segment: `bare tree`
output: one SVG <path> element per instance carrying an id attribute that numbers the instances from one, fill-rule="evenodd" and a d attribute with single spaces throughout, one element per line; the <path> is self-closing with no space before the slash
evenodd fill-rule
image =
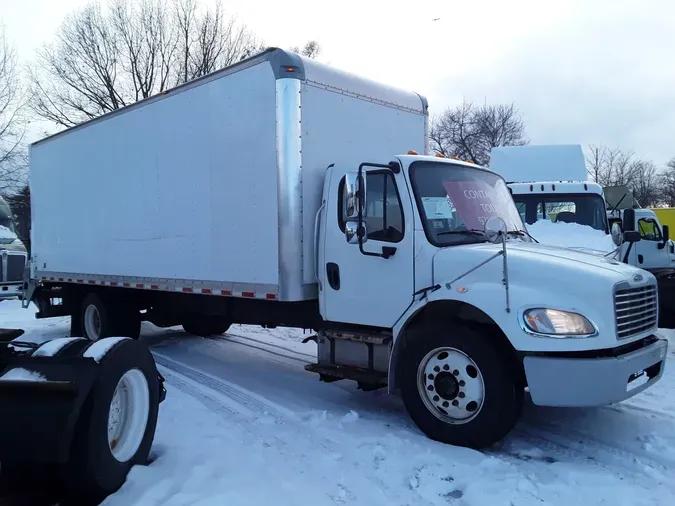
<path id="1" fill-rule="evenodd" d="M 653 162 L 638 157 L 631 151 L 624 151 L 620 149 L 594 145 L 590 147 L 586 158 L 591 179 L 604 187 L 622 185 L 627 186 L 631 191 L 641 206 L 652 206 L 658 204 L 661 198 L 661 191 L 662 177 L 658 169 Z"/>
<path id="2" fill-rule="evenodd" d="M 173 0 L 172 4 L 158 0 L 113 0 L 105 10 L 97 3 L 93 3 L 66 18 L 56 36 L 56 40 L 38 52 L 36 64 L 30 67 L 31 107 L 38 116 L 63 126 L 69 127 L 161 92 L 172 86 L 194 79 L 250 56 L 262 48 L 253 35 L 245 26 L 226 16 L 220 3 L 213 8 L 200 7 L 199 0 Z"/>
<path id="3" fill-rule="evenodd" d="M 646 160 L 638 160 L 633 162 L 631 170 L 633 174 L 634 178 L 631 189 L 635 197 L 642 207 L 652 207 L 658 205 L 661 199 L 660 176 L 658 169 L 653 162 Z"/>
<path id="4" fill-rule="evenodd" d="M 433 120 L 430 135 L 430 139 L 433 150 L 446 156 L 470 160 L 482 165 L 488 165 L 492 148 L 502 146 L 515 146 L 524 145 L 528 143 L 524 136 L 525 128 L 522 116 L 514 104 L 503 104 L 491 105 L 486 103 L 481 106 L 477 106 L 466 100 L 459 106 L 446 110 L 438 117 Z"/>
<path id="5" fill-rule="evenodd" d="M 297 53 L 308 58 L 315 59 L 321 54 L 322 49 L 319 43 L 315 40 L 310 40 L 301 48 L 294 46 L 290 48 L 290 51 Z"/>
<path id="6" fill-rule="evenodd" d="M 659 183 L 661 190 L 661 200 L 669 207 L 675 207 L 675 157 L 668 162 L 664 171 L 660 174 Z"/>
<path id="7" fill-rule="evenodd" d="M 26 161 L 23 143 L 26 127 L 26 119 L 23 114 L 23 92 L 18 69 L 16 52 L 6 39 L 3 27 L 0 25 L 0 194 L 14 191 L 19 188 L 24 178 Z"/>
<path id="8" fill-rule="evenodd" d="M 246 58 L 262 50 L 263 46 L 246 26 L 237 23 L 235 19 L 226 17 L 221 3 L 217 3 L 214 9 L 207 9 L 201 10 L 197 0 L 176 0 L 174 7 L 174 18 L 178 33 L 177 83 L 185 82 L 197 78 Z"/>

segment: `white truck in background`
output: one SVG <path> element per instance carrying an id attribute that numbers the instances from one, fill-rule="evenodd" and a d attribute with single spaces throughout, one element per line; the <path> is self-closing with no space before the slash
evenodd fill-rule
<path id="1" fill-rule="evenodd" d="M 182 325 L 187 332 L 202 335 L 224 333 L 232 323 L 296 327 L 316 330 L 318 361 L 305 367 L 325 381 L 354 380 L 364 389 L 385 388 L 400 395 L 412 419 L 427 436 L 442 442 L 478 448 L 490 445 L 507 435 L 520 415 L 526 386 L 535 404 L 546 406 L 592 406 L 621 401 L 653 385 L 663 374 L 667 343 L 656 335 L 658 297 L 655 277 L 618 261 L 531 243 L 502 176 L 473 164 L 428 155 L 428 112 L 425 98 L 364 79 L 275 48 L 255 57 L 35 143 L 30 148 L 33 252 L 25 302 L 38 304 L 38 317 L 71 316 L 73 341 L 62 345 L 68 357 L 86 354 L 117 369 L 133 398 L 155 410 L 154 397 L 147 402 L 147 385 L 157 386 L 148 367 L 144 379 L 132 375 L 132 354 L 118 362 L 106 357 L 125 341 L 113 336 L 139 337 L 141 319 L 162 326 Z M 130 444 L 121 456 L 112 443 L 90 453 L 80 482 L 93 487 L 90 475 L 106 468 L 112 453 L 121 468 L 143 458 L 149 447 Z M 147 424 L 122 424 L 124 441 L 146 441 L 156 417 Z M 4 445 L 18 444 L 1 435 L 19 433 L 15 411 L 0 418 L 0 462 Z M 27 431 L 35 448 L 54 436 Z M 64 429 L 60 441 L 80 440 L 80 433 Z M 73 383 L 86 363 L 79 361 L 68 372 Z M 53 378 L 45 371 L 47 381 L 33 386 L 41 394 Z M 30 358 L 21 367 L 34 368 Z"/>
<path id="2" fill-rule="evenodd" d="M 14 216 L 8 203 L 0 196 L 0 301 L 13 298 L 20 297 L 22 292 L 24 274 L 27 258 L 27 252 L 25 246 L 16 233 L 16 229 L 14 220 Z"/>
<path id="3" fill-rule="evenodd" d="M 588 179 L 585 159 L 580 145 L 532 145 L 526 146 L 492 148 L 490 167 L 505 178 L 519 212 L 533 237 L 540 242 L 604 255 L 614 252 L 611 257 L 651 272 L 657 278 L 660 296 L 660 311 L 659 326 L 663 328 L 675 328 L 675 258 L 673 242 L 669 238 L 669 228 L 661 225 L 653 210 L 638 208 L 627 187 L 604 188 Z M 623 241 L 623 231 L 639 231 L 632 242 Z M 625 209 L 632 209 L 625 215 Z M 619 228 L 612 228 L 617 223 Z"/>

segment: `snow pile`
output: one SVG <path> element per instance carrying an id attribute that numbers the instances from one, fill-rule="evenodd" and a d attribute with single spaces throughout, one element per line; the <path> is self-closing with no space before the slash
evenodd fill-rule
<path id="1" fill-rule="evenodd" d="M 0 381 L 24 381 L 41 382 L 46 381 L 46 378 L 41 374 L 37 372 L 21 368 L 13 368 L 0 377 Z"/>
<path id="2" fill-rule="evenodd" d="M 0 225 L 0 238 L 9 239 L 15 239 L 18 237 L 17 236 L 13 231 L 6 227 L 2 225 Z"/>
<path id="3" fill-rule="evenodd" d="M 535 239 L 541 243 L 561 247 L 595 250 L 600 253 L 607 253 L 617 249 L 610 235 L 589 226 L 583 225 L 576 223 L 555 223 L 548 220 L 540 220 L 532 224 L 527 226 L 527 230 Z"/>

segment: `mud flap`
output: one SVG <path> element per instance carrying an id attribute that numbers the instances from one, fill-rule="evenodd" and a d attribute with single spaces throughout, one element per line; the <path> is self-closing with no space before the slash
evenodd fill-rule
<path id="1" fill-rule="evenodd" d="M 0 462 L 63 463 L 68 461 L 73 432 L 82 408 L 98 376 L 99 365 L 94 359 L 79 357 L 33 357 L 24 355 L 13 357 L 1 364 L 0 385 Z"/>

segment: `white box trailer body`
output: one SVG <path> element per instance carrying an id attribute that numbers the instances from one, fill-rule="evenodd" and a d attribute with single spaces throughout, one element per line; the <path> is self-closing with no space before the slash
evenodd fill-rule
<path id="1" fill-rule="evenodd" d="M 427 150 L 427 108 L 425 98 L 363 79 L 290 53 L 270 50 L 259 56 L 37 142 L 30 148 L 30 180 L 32 196 L 33 242 L 32 270 L 34 277 L 89 283 L 125 283 L 132 287 L 219 293 L 295 301 L 317 298 L 314 268 L 314 219 L 321 200 L 324 172 L 329 164 L 356 165 L 365 160 L 387 158 L 410 149 L 423 153 Z"/>

